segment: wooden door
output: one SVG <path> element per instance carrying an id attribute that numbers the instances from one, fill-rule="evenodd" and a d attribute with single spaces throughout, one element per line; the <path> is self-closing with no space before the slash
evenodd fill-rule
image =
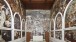
<path id="1" fill-rule="evenodd" d="M 30 42 L 31 38 L 31 32 L 26 32 L 26 42 Z"/>
<path id="2" fill-rule="evenodd" d="M 48 42 L 49 42 L 49 32 L 45 32 L 45 41 Z"/>

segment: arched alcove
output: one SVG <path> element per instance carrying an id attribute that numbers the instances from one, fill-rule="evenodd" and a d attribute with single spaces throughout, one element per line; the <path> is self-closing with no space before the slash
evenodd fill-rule
<path id="1" fill-rule="evenodd" d="M 51 30 L 54 30 L 54 19 L 51 19 Z"/>
<path id="2" fill-rule="evenodd" d="M 54 37 L 54 19 L 51 19 L 51 37 Z"/>
<path id="3" fill-rule="evenodd" d="M 15 12 L 14 15 L 14 39 L 22 38 L 21 37 L 21 17 L 18 12 Z"/>
<path id="4" fill-rule="evenodd" d="M 76 35 L 76 0 L 71 0 L 68 4 L 65 10 L 65 12 L 64 12 L 64 18 L 66 19 L 64 21 L 65 24 L 64 24 L 65 25 L 65 29 L 64 29 L 64 39 L 65 39 L 65 41 L 68 41 L 68 42 L 71 41 L 71 42 L 76 42 L 76 38 L 75 35 Z M 69 38 L 70 37 L 70 39 Z M 70 36 L 69 36 L 70 35 Z M 68 37 L 68 38 L 67 37 Z M 71 40 L 70 40 L 71 39 Z"/>
<path id="5" fill-rule="evenodd" d="M 25 19 L 22 19 L 22 30 L 25 30 Z"/>
<path id="6" fill-rule="evenodd" d="M 1 19 L 0 26 L 2 27 L 11 28 L 12 24 L 11 26 L 13 16 L 9 5 L 7 2 L 8 1 L 3 0 L 2 2 L 1 0 L 0 12 L 0 21 Z"/>
<path id="7" fill-rule="evenodd" d="M 22 19 L 22 37 L 25 37 L 25 19 Z"/>
<path id="8" fill-rule="evenodd" d="M 65 18 L 65 28 L 73 27 L 75 22 L 74 21 L 75 21 L 75 18 L 76 18 L 76 14 L 75 14 L 75 0 L 71 0 L 67 7 L 66 7 L 66 10 L 65 10 L 66 11 L 64 15 L 64 18 Z M 74 23 L 73 23 L 74 22 Z"/>
<path id="9" fill-rule="evenodd" d="M 3 40 L 5 40 L 5 42 L 10 41 L 12 40 L 12 36 L 10 35 L 12 35 L 11 31 L 12 33 L 13 22 L 13 18 L 12 11 L 9 4 L 6 0 L 1 0 L 0 3 L 0 32 L 1 30 L 0 38 L 2 35 Z"/>
<path id="10" fill-rule="evenodd" d="M 55 17 L 55 29 L 54 27 L 55 33 L 55 38 L 58 39 L 62 40 L 62 17 L 63 17 L 61 12 L 58 12 L 56 16 Z"/>
<path id="11" fill-rule="evenodd" d="M 58 29 L 62 29 L 62 13 L 60 12 L 58 12 L 55 18 L 55 30 Z"/>
<path id="12" fill-rule="evenodd" d="M 17 29 L 22 29 L 20 28 L 21 26 L 21 17 L 18 12 L 15 12 L 14 17 L 14 28 Z"/>

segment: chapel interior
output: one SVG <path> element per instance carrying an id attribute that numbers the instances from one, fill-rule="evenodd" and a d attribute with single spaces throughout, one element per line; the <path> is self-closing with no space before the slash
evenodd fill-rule
<path id="1" fill-rule="evenodd" d="M 76 42 L 76 0 L 0 0 L 0 42 Z"/>

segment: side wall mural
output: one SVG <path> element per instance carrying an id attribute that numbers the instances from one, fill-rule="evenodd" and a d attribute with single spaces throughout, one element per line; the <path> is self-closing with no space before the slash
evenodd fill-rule
<path id="1" fill-rule="evenodd" d="M 26 38 L 23 39 L 23 37 L 25 37 L 25 30 L 21 30 L 21 26 L 20 25 L 21 25 L 21 20 L 24 18 L 24 20 L 25 20 L 25 17 L 24 17 L 25 15 L 24 15 L 25 13 L 21 3 L 20 0 L 16 0 L 16 1 L 15 0 L 0 0 L 0 42 L 9 42 L 10 41 L 10 42 L 18 42 L 18 41 L 11 41 L 15 39 L 16 40 L 22 38 L 24 41 L 25 42 L 25 40 L 24 39 Z M 14 18 L 14 14 L 15 12 L 18 12 L 21 17 L 21 20 L 20 21 L 17 18 Z M 16 21 L 14 22 L 14 19 L 20 22 L 17 24 Z M 14 29 L 14 23 L 16 24 Z M 23 42 L 23 41 L 20 41 L 20 42 Z M 25 29 L 25 27 L 23 27 Z M 19 31 L 18 29 L 20 29 Z M 24 36 L 22 37 L 22 35 Z M 14 30 L 16 30 L 14 31 Z M 19 18 L 19 17 L 18 17 Z M 25 21 L 24 22 L 25 22 Z M 19 25 L 18 24 L 19 24 Z M 18 25 L 18 26 L 17 25 Z M 20 27 L 19 26 L 20 26 Z"/>
<path id="2" fill-rule="evenodd" d="M 56 21 L 57 23 L 55 23 L 55 25 L 54 25 L 54 29 L 51 30 L 51 33 L 53 33 L 51 34 L 52 37 L 51 38 L 50 40 L 52 40 L 52 42 L 76 42 L 76 0 L 56 0 L 56 2 L 54 3 L 53 7 L 52 7 L 51 14 L 54 14 L 52 16 L 53 19 L 55 19 L 55 17 L 58 18 L 57 21 Z M 62 13 L 62 16 L 61 16 L 62 18 L 60 18 L 60 16 L 56 17 L 56 15 L 58 15 L 57 13 L 60 12 Z M 62 22 L 61 22 L 61 19 L 62 19 Z M 61 25 L 61 24 L 63 24 Z M 52 35 L 52 34 L 54 34 Z M 58 26 L 59 25 L 59 26 Z M 62 27 L 62 28 L 61 27 Z M 54 35 L 54 36 L 53 36 Z"/>
<path id="3" fill-rule="evenodd" d="M 67 42 L 71 42 L 69 41 L 74 42 L 76 42 L 76 0 L 72 0 L 72 1 L 69 5 L 66 12 L 65 17 L 65 27 L 67 30 L 65 30 L 65 41 Z M 69 28 L 71 30 L 68 30 Z"/>
<path id="4" fill-rule="evenodd" d="M 11 33 L 12 20 L 11 12 L 10 9 L 7 4 L 4 0 L 0 0 L 0 32 L 1 30 L 0 35 L 1 40 L 0 38 L 1 41 L 0 42 L 4 42 L 11 41 L 12 40 Z M 8 29 L 10 30 L 5 30 Z"/>

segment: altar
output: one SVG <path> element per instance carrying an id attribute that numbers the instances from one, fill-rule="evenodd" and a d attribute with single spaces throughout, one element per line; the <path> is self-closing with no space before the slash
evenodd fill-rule
<path id="1" fill-rule="evenodd" d="M 33 36 L 33 41 L 43 41 L 43 36 Z"/>
<path id="2" fill-rule="evenodd" d="M 33 36 L 33 40 L 32 38 L 30 42 L 45 42 L 45 39 L 43 39 L 43 36 Z"/>

